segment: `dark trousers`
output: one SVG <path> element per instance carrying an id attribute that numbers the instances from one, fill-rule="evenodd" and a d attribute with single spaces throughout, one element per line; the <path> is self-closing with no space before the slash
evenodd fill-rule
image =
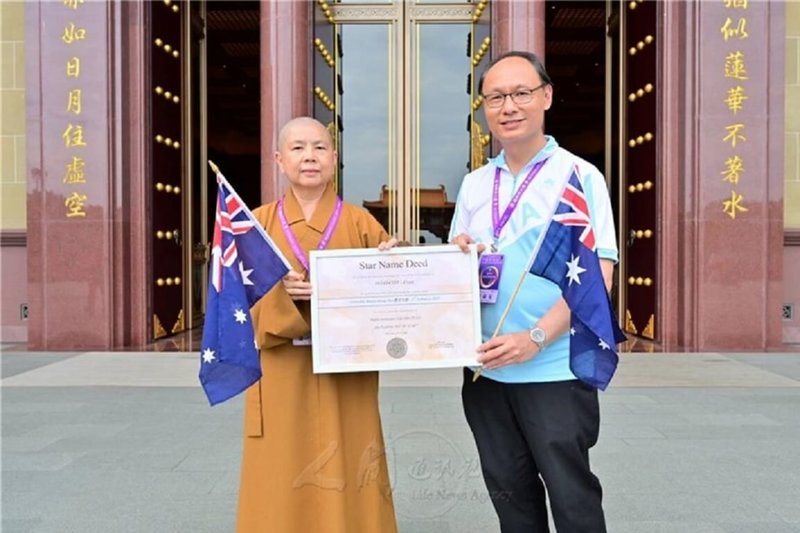
<path id="1" fill-rule="evenodd" d="M 473 372 L 465 368 L 462 395 L 464 411 L 478 448 L 484 480 L 498 516 L 502 533 L 541 533 L 549 531 L 546 498 L 547 494 L 556 528 L 559 533 L 606 533 L 602 502 L 602 489 L 599 481 L 590 469 L 588 450 L 596 443 L 599 430 L 599 409 L 597 391 L 579 381 L 511 384 L 502 383 L 483 377 L 473 383 Z"/>

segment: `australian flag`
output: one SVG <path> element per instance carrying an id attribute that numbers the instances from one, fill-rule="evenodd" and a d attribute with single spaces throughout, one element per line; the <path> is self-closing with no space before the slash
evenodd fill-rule
<path id="1" fill-rule="evenodd" d="M 532 274 L 546 278 L 559 285 L 563 296 L 571 312 L 570 345 L 570 369 L 577 378 L 594 387 L 605 391 L 615 371 L 618 361 L 616 345 L 626 339 L 617 323 L 603 278 L 596 250 L 595 236 L 591 223 L 588 206 L 576 169 L 572 173 L 565 187 L 554 215 L 530 270 Z"/>
<path id="2" fill-rule="evenodd" d="M 222 175 L 217 173 L 218 191 L 212 247 L 207 304 L 201 349 L 199 379 L 211 405 L 222 402 L 244 391 L 261 377 L 260 356 L 249 309 L 289 271 L 288 263 L 242 201 Z"/>

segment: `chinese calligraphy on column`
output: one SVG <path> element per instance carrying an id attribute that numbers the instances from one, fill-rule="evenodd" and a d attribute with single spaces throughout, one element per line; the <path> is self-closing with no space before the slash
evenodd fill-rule
<path id="1" fill-rule="evenodd" d="M 66 218 L 85 217 L 86 213 L 85 206 L 88 199 L 86 192 L 81 190 L 80 186 L 87 183 L 85 171 L 86 163 L 82 155 L 87 145 L 84 128 L 84 123 L 80 120 L 83 109 L 82 94 L 82 87 L 76 86 L 69 90 L 66 96 L 65 112 L 75 118 L 66 123 L 61 136 L 65 147 L 70 149 L 69 160 L 65 165 L 65 171 L 62 182 L 75 188 L 68 189 L 64 202 Z M 80 43 L 87 39 L 87 29 L 76 24 L 74 20 L 69 20 L 64 28 L 60 39 L 70 51 Z M 79 55 L 72 55 L 66 62 L 65 76 L 70 80 L 80 80 L 80 66 L 81 60 Z M 76 12 L 84 5 L 84 0 L 63 0 L 63 4 L 69 12 Z"/>
<path id="2" fill-rule="evenodd" d="M 735 189 L 740 183 L 745 171 L 744 162 L 735 149 L 747 140 L 745 133 L 746 125 L 745 121 L 733 121 L 726 126 L 722 141 L 734 151 L 725 163 L 725 169 L 720 173 L 723 182 L 730 183 L 731 188 L 730 195 L 722 201 L 722 211 L 733 220 L 740 214 L 748 211 L 744 196 Z M 727 90 L 723 101 L 734 120 L 739 112 L 743 110 L 747 99 L 745 82 L 749 79 L 745 62 L 745 54 L 737 48 L 726 55 L 723 67 L 724 77 L 736 83 Z M 729 14 L 719 30 L 724 42 L 736 45 L 741 41 L 750 38 L 747 29 L 747 18 L 748 0 L 722 0 Z"/>

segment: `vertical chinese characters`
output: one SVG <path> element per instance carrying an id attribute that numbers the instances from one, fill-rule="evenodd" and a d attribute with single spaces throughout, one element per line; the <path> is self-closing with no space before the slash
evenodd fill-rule
<path id="1" fill-rule="evenodd" d="M 69 160 L 64 164 L 65 170 L 62 183 L 75 188 L 68 189 L 64 202 L 66 218 L 86 217 L 85 207 L 88 199 L 86 192 L 80 190 L 80 186 L 87 184 L 86 167 L 86 162 L 80 151 L 88 147 L 84 129 L 85 124 L 77 119 L 82 118 L 83 108 L 83 92 L 81 87 L 76 85 L 69 89 L 66 96 L 65 113 L 74 117 L 74 122 L 70 119 L 65 125 L 61 137 L 65 147 L 70 150 L 68 154 Z M 77 52 L 81 49 L 80 44 L 87 40 L 87 29 L 76 24 L 75 20 L 69 20 L 65 26 L 60 39 L 69 50 L 69 58 L 66 62 L 65 73 L 67 79 L 73 81 L 77 84 L 81 76 L 81 59 Z M 84 0 L 63 0 L 63 4 L 72 17 L 83 7 Z"/>
<path id="2" fill-rule="evenodd" d="M 744 132 L 746 128 L 746 121 L 742 120 L 726 125 L 722 141 L 735 152 L 726 159 L 724 171 L 720 172 L 722 181 L 731 184 L 730 196 L 722 201 L 722 211 L 733 220 L 739 215 L 748 211 L 743 194 L 737 192 L 735 187 L 741 184 L 745 170 L 744 161 L 736 149 L 748 140 Z M 725 78 L 738 82 L 727 89 L 723 102 L 729 111 L 734 117 L 743 110 L 748 97 L 745 83 L 749 78 L 745 62 L 745 53 L 737 48 L 726 55 L 723 68 Z M 746 40 L 750 37 L 747 28 L 747 17 L 741 15 L 748 10 L 748 0 L 722 0 L 726 10 L 730 12 L 720 28 L 720 33 L 725 43 L 733 43 Z"/>

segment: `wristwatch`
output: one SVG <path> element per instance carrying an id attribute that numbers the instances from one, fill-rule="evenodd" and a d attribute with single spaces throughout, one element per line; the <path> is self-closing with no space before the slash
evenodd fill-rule
<path id="1" fill-rule="evenodd" d="M 535 343 L 540 351 L 544 348 L 547 335 L 545 331 L 541 328 L 537 326 L 532 328 L 529 332 L 530 340 Z"/>

